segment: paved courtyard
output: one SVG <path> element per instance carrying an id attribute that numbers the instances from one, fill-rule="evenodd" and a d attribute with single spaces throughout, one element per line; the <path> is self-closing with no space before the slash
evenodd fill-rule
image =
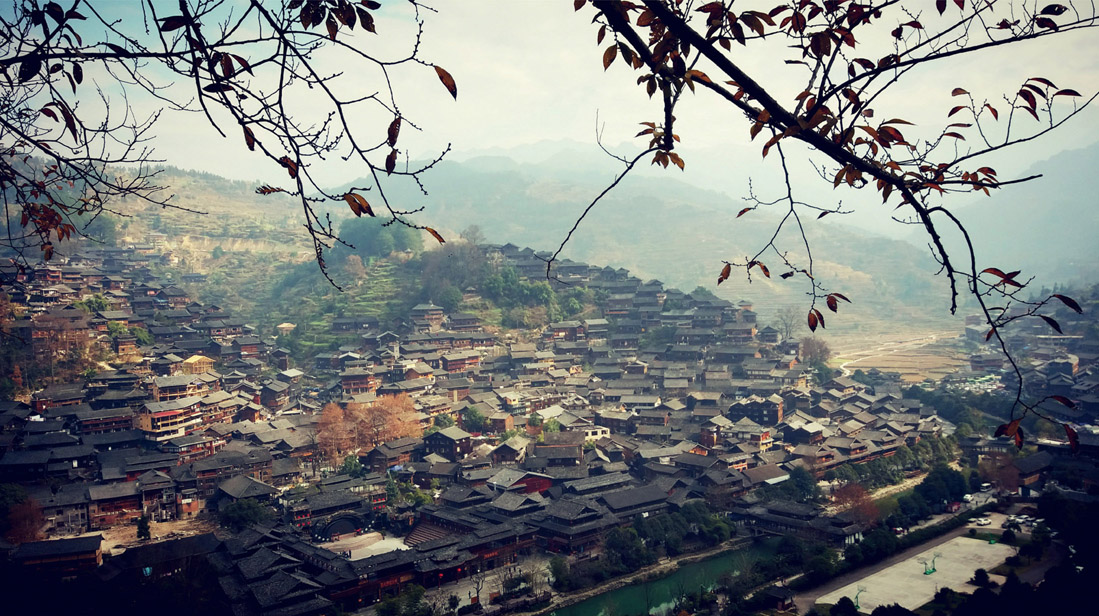
<path id="1" fill-rule="evenodd" d="M 880 605 L 897 603 L 906 608 L 913 610 L 932 600 L 937 590 L 943 587 L 949 587 L 962 592 L 971 592 L 974 588 L 967 583 L 977 568 L 991 569 L 1000 564 L 1015 552 L 1013 547 L 997 543 L 993 544 L 968 537 L 957 537 L 949 541 L 836 590 L 819 598 L 818 603 L 835 604 L 843 595 L 854 599 L 859 587 L 866 588 L 859 596 L 859 610 L 867 614 Z M 918 561 L 925 558 L 929 563 L 936 552 L 941 554 L 936 561 L 936 573 L 924 575 L 924 565 Z M 1002 582 L 997 576 L 991 576 L 995 581 Z"/>

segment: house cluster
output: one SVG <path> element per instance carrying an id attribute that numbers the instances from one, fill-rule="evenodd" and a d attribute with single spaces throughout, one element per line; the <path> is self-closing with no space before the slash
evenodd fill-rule
<path id="1" fill-rule="evenodd" d="M 1081 297 L 1082 314 L 1059 304 L 1051 304 L 1052 316 L 1061 331 L 1054 331 L 1047 322 L 1037 318 L 1019 319 L 1003 330 L 1006 345 L 1015 357 L 1021 371 L 1024 392 L 1031 397 L 1062 396 L 1075 402 L 1074 408 L 1058 403 L 1044 409 L 1057 419 L 1077 424 L 1099 424 L 1099 339 L 1096 335 L 1094 316 L 1099 308 L 1099 300 Z M 969 357 L 969 371 L 952 375 L 951 381 L 973 381 L 973 377 L 990 376 L 1001 377 L 1005 387 L 1014 391 L 1019 378 L 994 340 L 985 340 L 988 329 L 977 315 L 966 318 L 965 338 L 980 349 Z"/>
<path id="2" fill-rule="evenodd" d="M 286 354 L 225 312 L 183 297 L 174 305 L 134 306 L 135 295 L 155 297 L 149 277 L 123 269 L 113 310 L 127 312 L 127 325 L 146 327 L 153 341 L 136 349 L 137 360 L 75 382 L 53 385 L 35 393 L 29 403 L 6 401 L 0 409 L 0 480 L 29 484 L 54 533 L 96 530 L 147 515 L 159 520 L 182 518 L 244 497 L 270 503 L 281 511 L 279 525 L 247 531 L 215 552 L 222 589 L 241 613 L 321 613 L 337 603 L 347 610 L 414 584 L 433 586 L 511 563 L 537 549 L 583 558 L 599 555 L 606 532 L 642 516 L 659 515 L 700 500 L 729 515 L 748 532 L 797 533 L 840 546 L 860 539 L 862 528 L 857 522 L 791 503 L 759 503 L 754 488 L 782 483 L 800 468 L 818 476 L 842 464 L 857 464 L 892 455 L 900 447 L 953 430 L 933 410 L 902 396 L 898 387 L 869 388 L 844 377 L 813 385 L 799 360 L 800 346 L 769 327 L 758 328 L 752 304 L 687 294 L 618 270 L 565 261 L 555 267 L 560 280 L 596 289 L 602 315 L 548 324 L 535 342 L 510 342 L 484 329 L 475 314 L 449 314 L 434 304 L 416 305 L 398 331 L 385 330 L 371 317 L 336 317 L 331 329 L 346 336 L 347 346 L 317 356 L 302 370 L 289 367 Z M 389 441 L 359 455 L 366 476 L 335 475 L 315 480 L 316 423 L 322 401 L 367 403 L 389 393 L 412 397 L 424 435 Z M 354 559 L 313 545 L 308 536 L 335 538 L 362 532 L 381 515 L 404 536 L 405 548 Z M 533 251 L 505 244 L 490 250 L 525 276 L 543 276 L 545 264 Z M 433 491 L 433 503 L 420 506 L 389 501 L 393 480 Z M 45 310 L 71 310 L 80 293 Z M 111 262 L 102 260 L 75 267 L 99 271 Z M 309 478 L 308 489 L 280 490 Z"/>
<path id="3" fill-rule="evenodd" d="M 192 300 L 187 291 L 159 280 L 148 268 L 157 255 L 138 248 L 91 248 L 58 264 L 40 265 L 30 270 L 5 269 L 0 274 L 11 315 L 5 342 L 12 352 L 15 380 L 21 375 L 20 365 L 60 363 L 73 356 L 109 346 L 115 353 L 114 368 L 59 380 L 31 395 L 29 401 L 0 400 L 0 481 L 26 484 L 43 510 L 49 534 L 84 532 L 132 522 L 143 514 L 160 521 L 195 516 L 226 495 L 218 486 L 231 479 L 245 477 L 277 486 L 297 482 L 315 447 L 315 402 L 301 396 L 303 371 L 289 368 L 288 353 L 257 337 L 253 329 L 221 309 Z"/>

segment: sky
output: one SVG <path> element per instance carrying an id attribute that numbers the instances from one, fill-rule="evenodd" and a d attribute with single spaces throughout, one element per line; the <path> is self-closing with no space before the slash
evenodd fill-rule
<path id="1" fill-rule="evenodd" d="M 642 121 L 659 119 L 660 109 L 635 83 L 639 72 L 628 70 L 620 59 L 604 71 L 601 61 L 604 45 L 596 46 L 591 7 L 576 13 L 568 0 L 438 0 L 425 15 L 420 57 L 447 68 L 458 84 L 458 99 L 453 101 L 429 66 L 401 65 L 392 71 L 401 111 L 408 119 L 398 145 L 412 160 L 431 157 L 451 145 L 450 159 L 461 160 L 488 153 L 522 157 L 530 144 L 556 140 L 597 153 L 596 126 L 602 129 L 604 143 L 621 155 L 639 151 L 645 143 L 633 137 Z M 949 91 L 960 86 L 1006 110 L 1001 94 L 1016 89 L 1023 78 L 1041 76 L 1087 95 L 1099 90 L 1099 38 L 1093 30 L 984 52 L 910 74 L 876 105 L 878 116 L 902 117 L 918 124 L 911 131 L 943 126 L 948 109 L 959 102 Z M 762 161 L 759 143 L 750 143 L 744 118 L 706 91 L 695 95 L 686 94 L 677 118 L 681 152 L 688 168 L 681 179 L 736 195 L 746 192 L 748 178 L 775 177 L 775 157 Z M 229 129 L 227 138 L 220 137 L 199 114 L 167 113 L 156 128 L 156 155 L 169 164 L 244 180 L 282 181 L 285 173 L 257 153 L 247 153 L 238 129 Z M 1099 140 L 1099 112 L 1091 108 L 1054 136 L 1026 144 L 1009 155 L 991 157 L 1002 179 L 1060 151 L 1088 146 Z M 791 100 L 804 82 L 803 68 L 783 64 L 782 47 L 765 50 L 734 47 L 734 59 L 784 100 Z M 380 57 L 398 58 L 412 44 L 409 13 L 404 3 L 388 3 L 378 14 L 377 35 L 359 34 L 350 42 Z M 319 65 L 346 72 L 339 82 L 343 92 L 371 93 L 379 88 L 375 74 L 357 69 L 345 54 L 321 55 Z M 363 174 L 363 169 L 331 160 L 314 171 L 322 183 L 341 184 Z M 832 204 L 840 197 L 816 177 L 804 196 Z M 383 131 L 387 120 L 364 111 L 360 120 Z M 123 8 L 128 3 L 103 3 L 131 19 L 137 16 Z M 136 108 L 152 110 L 151 101 L 134 99 Z M 812 173 L 803 162 L 794 168 L 798 175 Z M 930 27 L 938 16 L 925 14 L 920 17 Z M 806 152 L 791 149 L 796 158 L 804 161 Z M 865 46 L 889 42 L 885 40 L 859 42 Z M 296 101 L 308 109 L 307 99 Z"/>

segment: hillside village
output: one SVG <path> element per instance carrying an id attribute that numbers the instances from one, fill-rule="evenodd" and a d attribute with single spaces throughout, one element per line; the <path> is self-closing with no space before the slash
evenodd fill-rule
<path id="1" fill-rule="evenodd" d="M 322 614 L 370 605 L 412 584 L 433 588 L 552 554 L 576 564 L 601 557 L 608 534 L 637 520 L 675 513 L 697 514 L 698 504 L 727 522 L 736 536 L 791 535 L 841 549 L 860 542 L 872 524 L 851 511 L 834 513 L 803 497 L 792 487 L 836 477 L 840 469 L 893 463 L 901 473 L 921 466 L 908 452 L 926 450 L 951 460 L 954 447 L 974 461 L 1015 450 L 1009 438 L 954 435 L 955 425 L 907 392 L 897 376 L 872 372 L 861 382 L 836 374 L 824 379 L 805 359 L 802 342 L 760 322 L 753 303 L 689 294 L 631 276 L 629 271 L 566 261 L 555 266 L 556 283 L 599 290 L 601 315 L 553 323 L 523 338 L 485 328 L 478 315 L 425 303 L 414 306 L 399 326 L 366 316 L 337 316 L 330 328 L 345 344 L 297 363 L 279 341 L 296 327 L 289 322 L 263 333 L 218 306 L 201 304 L 186 289 L 203 283 L 202 274 L 183 275 L 177 285 L 152 274 L 163 248 L 154 237 L 147 245 L 86 248 L 65 262 L 3 271 L 5 348 L 14 392 L 26 389 L 30 371 L 47 386 L 0 401 L 0 483 L 20 484 L 42 513 L 28 543 L 0 546 L 14 565 L 48 576 L 74 576 L 93 571 L 112 576 L 165 575 L 196 558 L 212 563 L 223 600 L 238 614 Z M 1046 326 L 1014 329 L 1010 343 L 1030 359 L 1024 378 L 1028 393 L 1070 397 L 1076 405 L 1050 404 L 1047 413 L 1079 427 L 1079 455 L 1073 456 L 1067 441 L 1041 440 L 1037 453 L 1011 459 L 1002 491 L 1037 493 L 1059 464 L 1082 464 L 1084 488 L 1098 486 L 1099 341 L 1086 335 L 1091 317 L 1057 314 L 1066 335 L 1052 336 Z M 228 535 L 199 534 L 169 542 L 132 545 L 113 558 L 100 533 L 125 525 L 211 518 L 242 500 L 261 504 L 268 521 Z M 327 444 L 323 424 L 327 408 L 361 408 L 408 397 L 407 434 L 348 451 Z M 545 255 L 509 244 L 485 249 L 522 278 L 545 278 Z M 957 383 L 1002 373 L 1003 358 L 983 346 Z M 398 541 L 387 548 L 336 550 L 325 545 L 381 529 Z M 45 367 L 86 366 L 78 376 L 59 378 Z M 963 336 L 981 345 L 985 334 L 973 323 Z M 940 512 L 957 503 L 931 503 Z"/>

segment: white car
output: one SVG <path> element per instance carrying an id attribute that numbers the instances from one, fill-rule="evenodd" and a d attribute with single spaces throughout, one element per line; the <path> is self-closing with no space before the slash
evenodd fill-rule
<path id="1" fill-rule="evenodd" d="M 991 519 L 982 517 L 975 520 L 975 523 L 979 526 L 987 526 L 991 524 Z"/>

